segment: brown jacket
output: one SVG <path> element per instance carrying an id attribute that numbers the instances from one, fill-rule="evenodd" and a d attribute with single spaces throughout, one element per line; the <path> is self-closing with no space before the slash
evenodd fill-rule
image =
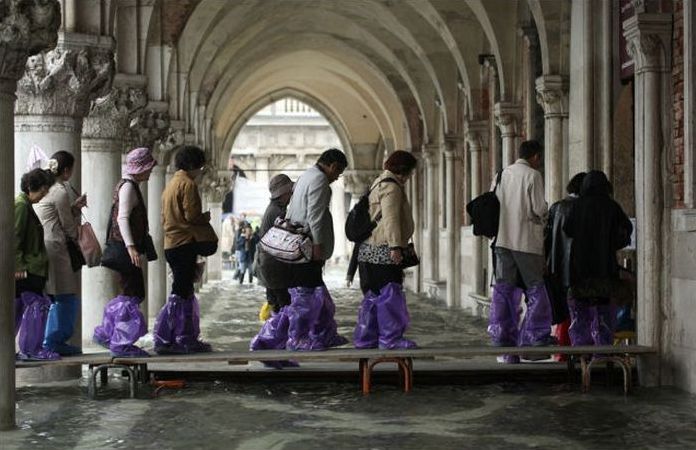
<path id="1" fill-rule="evenodd" d="M 164 240 L 164 249 L 171 249 L 192 242 L 217 242 L 218 238 L 208 220 L 202 212 L 201 199 L 195 181 L 188 177 L 185 171 L 179 170 L 174 175 L 162 194 L 162 222 L 165 235 Z"/>
<path id="2" fill-rule="evenodd" d="M 410 205 L 406 196 L 404 188 L 399 182 L 381 181 L 387 178 L 398 180 L 392 172 L 385 170 L 373 184 L 374 188 L 369 195 L 369 205 L 370 216 L 374 220 L 381 211 L 382 216 L 375 229 L 367 241 L 368 244 L 377 245 L 387 245 L 391 248 L 399 247 L 403 248 L 407 247 L 408 243 L 414 232 L 414 223 Z"/>

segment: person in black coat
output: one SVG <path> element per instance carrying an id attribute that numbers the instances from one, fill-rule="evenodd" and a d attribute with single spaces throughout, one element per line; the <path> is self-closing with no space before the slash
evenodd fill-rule
<path id="1" fill-rule="evenodd" d="M 572 239 L 570 269 L 570 286 L 568 303 L 571 319 L 569 332 L 572 345 L 611 345 L 613 341 L 613 330 L 615 322 L 615 308 L 609 303 L 619 282 L 619 267 L 615 253 L 629 244 L 633 227 L 627 216 L 618 203 L 611 198 L 611 186 L 605 174 L 600 171 L 589 171 L 583 182 L 580 198 L 575 201 L 562 230 Z"/>
<path id="2" fill-rule="evenodd" d="M 556 326 L 554 333 L 560 345 L 566 345 L 570 343 L 567 330 L 570 324 L 567 299 L 567 293 L 570 286 L 570 260 L 572 240 L 565 233 L 563 229 L 575 201 L 579 197 L 586 172 L 580 172 L 571 179 L 566 188 L 567 197 L 555 203 L 550 207 L 548 220 L 545 229 L 545 250 L 547 270 L 547 290 L 551 298 L 552 314 L 552 324 Z"/>

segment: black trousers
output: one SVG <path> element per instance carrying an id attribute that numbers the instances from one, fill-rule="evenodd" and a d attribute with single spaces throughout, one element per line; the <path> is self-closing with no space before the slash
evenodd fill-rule
<path id="1" fill-rule="evenodd" d="M 19 297 L 22 292 L 32 292 L 43 296 L 44 289 L 48 278 L 28 273 L 27 274 L 27 278 L 15 281 L 15 297 Z"/>
<path id="2" fill-rule="evenodd" d="M 144 278 L 142 269 L 131 264 L 128 269 L 117 272 L 118 276 L 118 280 L 122 295 L 132 297 L 136 297 L 142 300 L 145 296 L 145 289 Z"/>
<path id="3" fill-rule="evenodd" d="M 266 297 L 267 301 L 272 307 L 274 312 L 278 313 L 282 307 L 290 305 L 291 301 L 290 295 L 288 289 L 272 289 L 266 288 Z"/>
<path id="4" fill-rule="evenodd" d="M 322 274 L 325 261 L 313 261 L 303 264 L 287 264 L 292 273 L 292 281 L 290 285 L 292 287 L 300 287 L 315 288 L 324 285 Z"/>
<path id="5" fill-rule="evenodd" d="M 170 249 L 165 250 L 165 257 L 172 270 L 173 276 L 172 293 L 183 298 L 189 298 L 194 292 L 194 284 L 196 264 L 196 258 L 198 255 L 203 256 L 209 256 L 215 253 L 217 249 L 217 242 L 192 242 Z"/>
<path id="6" fill-rule="evenodd" d="M 364 262 L 360 262 L 358 266 L 360 279 L 360 286 L 364 295 L 369 291 L 378 294 L 383 287 L 389 283 L 394 282 L 399 284 L 403 284 L 404 276 L 404 272 L 402 268 L 396 265 L 382 264 L 373 264 Z"/>

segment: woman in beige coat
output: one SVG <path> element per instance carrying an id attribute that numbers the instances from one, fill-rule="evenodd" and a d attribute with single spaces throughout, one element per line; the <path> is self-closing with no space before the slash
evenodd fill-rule
<path id="1" fill-rule="evenodd" d="M 402 337 L 409 323 L 409 318 L 402 285 L 404 277 L 403 266 L 404 253 L 414 232 L 414 221 L 404 187 L 416 168 L 417 160 L 411 153 L 404 151 L 395 151 L 384 163 L 384 171 L 372 185 L 369 195 L 369 205 L 370 216 L 377 225 L 368 239 L 359 245 L 358 260 L 361 285 L 365 296 L 360 309 L 358 320 L 354 335 L 354 343 L 357 348 L 414 348 L 416 343 Z"/>
<path id="2" fill-rule="evenodd" d="M 75 161 L 73 155 L 65 151 L 59 151 L 52 156 L 48 163 L 48 168 L 53 174 L 56 180 L 46 196 L 38 203 L 33 206 L 44 228 L 44 240 L 49 262 L 49 267 L 46 291 L 52 300 L 45 333 L 44 347 L 62 355 L 72 355 L 81 353 L 81 348 L 66 343 L 72 336 L 77 315 L 80 310 L 79 294 L 81 269 L 72 267 L 68 246 L 71 241 L 76 246 L 81 210 L 86 204 L 86 196 L 78 194 L 69 183 L 74 171 Z"/>

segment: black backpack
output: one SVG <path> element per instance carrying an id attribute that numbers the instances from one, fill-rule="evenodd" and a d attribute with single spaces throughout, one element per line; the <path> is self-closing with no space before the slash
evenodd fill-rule
<path id="1" fill-rule="evenodd" d="M 369 195 L 373 189 L 383 182 L 398 182 L 392 178 L 385 178 L 368 190 L 353 207 L 349 213 L 345 225 L 345 233 L 350 242 L 359 243 L 363 242 L 369 238 L 381 218 L 381 211 L 377 216 L 374 221 L 371 219 L 369 211 Z"/>
<path id="2" fill-rule="evenodd" d="M 466 206 L 466 211 L 471 216 L 473 225 L 473 234 L 476 236 L 484 236 L 489 238 L 493 238 L 498 235 L 500 208 L 500 203 L 496 195 L 497 188 L 500 183 L 503 171 L 499 171 L 496 178 L 496 184 L 494 190 L 486 192 L 472 200 Z"/>

